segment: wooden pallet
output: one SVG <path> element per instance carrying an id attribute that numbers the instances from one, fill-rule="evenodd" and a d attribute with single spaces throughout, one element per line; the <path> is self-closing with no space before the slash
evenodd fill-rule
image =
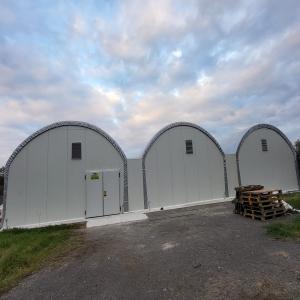
<path id="1" fill-rule="evenodd" d="M 242 204 L 238 202 L 235 204 L 234 212 L 235 214 L 239 214 L 243 212 L 243 208 L 244 209 Z"/>
<path id="2" fill-rule="evenodd" d="M 263 221 L 284 215 L 286 212 L 282 202 L 282 191 L 273 189 L 271 190 L 261 189 L 259 190 L 241 190 L 238 198 L 236 204 L 235 212 L 250 218 L 254 219 L 263 220 Z"/>
<path id="3" fill-rule="evenodd" d="M 283 207 L 279 207 L 277 208 L 265 210 L 261 210 L 250 208 L 244 208 L 244 213 L 259 215 L 263 216 L 267 216 L 281 214 L 286 212 L 285 208 Z"/>
<path id="4" fill-rule="evenodd" d="M 242 214 L 246 217 L 250 218 L 254 220 L 254 219 L 264 221 L 278 217 L 283 216 L 285 215 L 285 211 L 284 213 L 278 213 L 278 214 L 263 216 L 265 215 L 259 215 L 246 213 Z"/>
<path id="5" fill-rule="evenodd" d="M 270 210 L 280 208 L 284 206 L 282 205 L 284 204 L 275 202 L 276 203 L 260 204 L 254 203 L 256 204 L 243 203 L 243 208 L 247 208 L 259 210 Z"/>
<path id="6" fill-rule="evenodd" d="M 238 203 L 240 203 L 244 206 L 257 207 L 262 208 L 273 207 L 277 207 L 282 205 L 282 201 L 265 201 L 261 202 L 245 201 L 241 201 Z"/>
<path id="7" fill-rule="evenodd" d="M 282 203 L 282 199 L 278 198 L 273 198 L 271 197 L 267 199 L 262 199 L 246 198 L 242 198 L 238 201 L 243 204 L 246 203 L 251 205 L 254 204 L 266 205 L 274 203 Z"/>
<path id="8" fill-rule="evenodd" d="M 267 195 L 274 194 L 272 195 L 282 194 L 282 190 L 280 189 L 267 189 L 263 188 L 263 189 L 256 190 L 252 190 L 242 191 L 242 193 L 247 193 L 253 195 Z"/>
<path id="9" fill-rule="evenodd" d="M 261 190 L 261 192 L 259 191 L 250 191 L 242 192 L 240 198 L 242 200 L 246 200 L 256 202 L 254 201 L 262 202 L 267 201 L 271 201 L 282 200 L 282 191 L 280 190 L 268 190 L 270 191 L 265 190 Z"/>
<path id="10" fill-rule="evenodd" d="M 257 200 L 267 200 L 271 198 L 276 199 L 281 199 L 282 197 L 282 195 L 280 194 L 263 194 L 259 195 L 255 194 L 254 195 L 248 192 L 245 192 L 241 193 L 241 198 Z"/>
<path id="11" fill-rule="evenodd" d="M 261 207 L 271 205 L 275 203 L 282 204 L 282 191 L 280 190 L 262 190 L 258 191 L 250 191 L 242 192 L 240 197 L 239 202 L 245 205 L 250 206 L 252 205 Z"/>

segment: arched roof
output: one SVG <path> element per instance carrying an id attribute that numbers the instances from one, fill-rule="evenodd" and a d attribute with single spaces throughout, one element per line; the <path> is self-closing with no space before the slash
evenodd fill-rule
<path id="1" fill-rule="evenodd" d="M 219 144 L 216 140 L 211 134 L 201 127 L 193 123 L 187 122 L 174 122 L 176 123 L 172 123 L 164 127 L 154 135 L 154 136 L 150 141 L 146 147 L 143 153 L 143 161 L 151 148 L 152 146 L 156 141 L 162 135 L 167 131 L 173 128 L 178 127 L 184 126 L 193 128 L 201 132 L 207 136 L 208 138 L 212 140 L 224 157 L 226 157 L 225 156 L 224 152 Z"/>
<path id="2" fill-rule="evenodd" d="M 268 129 L 273 131 L 277 133 L 286 142 L 293 154 L 295 162 L 296 173 L 299 189 L 300 187 L 300 180 L 298 164 L 297 159 L 296 151 L 293 145 L 286 135 L 279 129 L 273 125 L 261 123 L 253 126 L 244 134 L 237 148 L 236 155 L 237 166 L 238 176 L 239 185 L 241 185 L 241 178 L 239 162 L 239 153 L 241 148 L 247 137 L 257 130 L 262 129 Z"/>
<path id="3" fill-rule="evenodd" d="M 128 209 L 128 187 L 127 182 L 128 184 L 127 175 L 127 159 L 125 154 L 121 148 L 115 140 L 108 134 L 97 126 L 85 122 L 77 121 L 60 121 L 62 122 L 57 122 L 44 127 L 39 130 L 35 132 L 27 138 L 17 147 L 9 158 L 5 166 L 4 179 L 4 184 L 3 207 L 3 214 L 1 223 L 0 228 L 2 228 L 4 223 L 6 206 L 6 201 L 7 189 L 9 170 L 12 163 L 16 157 L 22 150 L 23 148 L 36 138 L 46 132 L 56 128 L 68 126 L 75 126 L 89 129 L 94 131 L 104 137 L 108 141 L 109 141 L 116 150 L 120 155 L 123 161 L 124 165 L 124 208 L 126 212 Z"/>
<path id="4" fill-rule="evenodd" d="M 257 130 L 262 129 L 268 129 L 272 130 L 281 136 L 285 141 L 286 142 L 293 153 L 294 155 L 296 154 L 295 149 L 290 141 L 287 137 L 281 130 L 274 126 L 269 124 L 267 124 L 261 123 L 263 124 L 258 124 L 251 127 L 243 136 L 237 148 L 236 154 L 238 157 L 239 152 L 241 147 L 245 141 L 247 137 Z"/>
<path id="5" fill-rule="evenodd" d="M 146 147 L 143 153 L 142 158 L 143 178 L 144 196 L 144 209 L 148 208 L 148 207 L 147 184 L 146 179 L 145 160 L 148 153 L 152 146 L 159 138 L 162 135 L 167 131 L 174 128 L 184 126 L 193 128 L 203 133 L 204 134 L 214 143 L 221 153 L 223 157 L 224 163 L 224 171 L 225 191 L 225 195 L 228 196 L 228 188 L 227 175 L 225 158 L 225 154 L 221 147 L 214 137 L 207 131 L 201 127 L 193 123 L 187 122 L 176 122 L 168 125 L 164 127 L 154 135 L 154 136 L 150 141 Z"/>

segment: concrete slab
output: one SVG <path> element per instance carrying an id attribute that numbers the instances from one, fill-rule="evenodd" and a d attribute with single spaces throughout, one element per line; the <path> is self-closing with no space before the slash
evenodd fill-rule
<path id="1" fill-rule="evenodd" d="M 149 217 L 143 212 L 130 212 L 128 213 L 127 213 L 116 215 L 107 216 L 94 218 L 87 219 L 87 228 L 96 227 L 114 224 L 125 223 L 135 222 L 138 221 L 145 220 Z"/>
<path id="2" fill-rule="evenodd" d="M 227 198 L 222 198 L 206 200 L 200 200 L 202 201 L 184 203 L 170 206 L 165 206 L 164 205 L 163 210 L 176 210 L 181 208 L 185 208 L 198 206 L 202 205 L 213 204 L 229 202 L 230 202 L 236 197 L 225 197 Z M 161 207 L 154 208 L 150 207 L 150 209 L 147 209 L 147 212 L 161 211 Z"/>

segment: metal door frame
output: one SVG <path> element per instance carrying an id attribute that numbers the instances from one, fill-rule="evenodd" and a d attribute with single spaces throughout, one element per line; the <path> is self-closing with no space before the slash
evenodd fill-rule
<path id="1" fill-rule="evenodd" d="M 102 197 L 102 201 L 104 206 L 103 198 L 103 180 L 102 173 L 101 169 L 96 169 L 94 170 L 86 170 L 85 173 L 85 205 L 85 218 L 88 219 L 100 217 L 104 216 L 104 207 L 103 205 L 102 208 L 102 216 L 87 217 L 87 175 L 94 172 L 97 172 L 101 174 L 102 190 L 102 194 L 101 192 Z M 101 202 L 101 199 L 100 200 Z"/>
<path id="2" fill-rule="evenodd" d="M 120 212 L 116 214 L 112 214 L 112 215 L 116 215 L 121 214 L 124 212 L 124 208 L 121 202 L 121 170 L 119 169 L 96 169 L 94 170 L 86 170 L 85 173 L 85 218 L 88 219 L 100 217 L 111 216 L 109 215 L 104 215 L 104 203 L 105 205 L 104 196 L 104 175 L 105 171 L 113 171 L 118 172 L 119 176 L 118 184 L 119 186 L 119 202 Z M 101 216 L 87 217 L 87 183 L 86 176 L 93 172 L 98 172 L 101 174 L 102 188 L 102 194 L 101 192 L 102 198 L 102 210 L 103 215 Z"/>
<path id="3" fill-rule="evenodd" d="M 124 209 L 122 204 L 121 203 L 121 170 L 119 169 L 102 169 L 100 170 L 102 173 L 102 178 L 103 196 L 103 215 L 104 217 L 107 216 L 122 214 Z M 103 172 L 104 174 L 106 170 L 107 173 L 109 171 L 118 172 L 119 176 L 118 184 L 119 186 L 119 205 L 120 209 L 119 213 L 107 215 L 104 215 L 104 203 L 105 205 L 104 196 L 104 179 Z"/>

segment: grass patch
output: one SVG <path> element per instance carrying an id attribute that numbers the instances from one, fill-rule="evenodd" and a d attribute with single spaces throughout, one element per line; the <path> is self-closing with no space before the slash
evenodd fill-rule
<path id="1" fill-rule="evenodd" d="M 300 209 L 300 194 L 299 192 L 297 193 L 293 193 L 284 195 L 284 200 L 292 206 L 297 209 Z"/>
<path id="2" fill-rule="evenodd" d="M 300 218 L 299 216 L 291 220 L 285 221 L 287 222 L 273 223 L 269 224 L 266 226 L 267 232 L 269 235 L 277 239 L 300 239 Z"/>
<path id="3" fill-rule="evenodd" d="M 74 226 L 70 225 L 62 225 L 58 226 L 51 226 L 43 228 L 29 229 L 13 229 L 0 232 L 0 294 L 12 287 L 23 277 L 39 269 L 47 263 L 55 261 L 56 258 L 75 247 L 78 237 L 74 232 Z"/>
<path id="4" fill-rule="evenodd" d="M 300 216 L 296 216 L 296 217 L 291 219 L 280 222 L 273 223 L 266 225 L 267 233 L 271 236 L 277 239 L 296 239 L 296 240 L 300 239 Z M 292 193 L 283 195 L 283 199 L 292 206 L 297 209 L 300 209 L 300 193 L 298 192 L 294 192 L 296 193 Z"/>

